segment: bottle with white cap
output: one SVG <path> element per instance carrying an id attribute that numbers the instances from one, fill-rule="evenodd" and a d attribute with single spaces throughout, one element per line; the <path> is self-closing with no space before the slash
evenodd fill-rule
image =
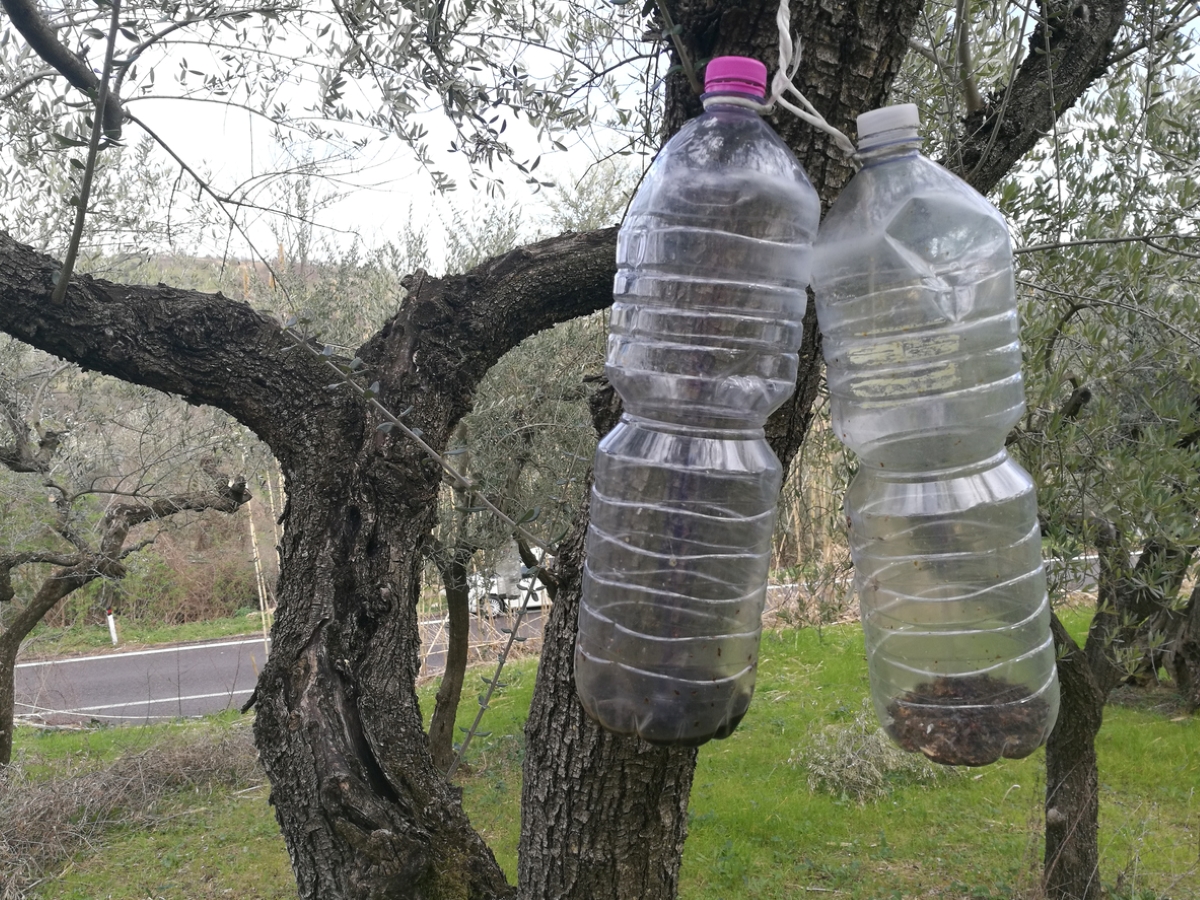
<path id="1" fill-rule="evenodd" d="M 575 660 L 576 687 L 585 710 L 605 728 L 662 744 L 695 745 L 730 734 L 745 714 L 753 691 L 781 468 L 764 437 L 765 418 L 794 390 L 819 200 L 794 155 L 759 115 L 766 86 L 766 67 L 752 58 L 720 57 L 706 66 L 705 111 L 669 141 L 648 171 L 620 231 L 606 372 L 624 402 L 624 416 L 597 449 Z"/>
<path id="2" fill-rule="evenodd" d="M 917 108 L 910 103 L 869 112 L 858 118 L 861 167 L 823 221 L 814 252 L 813 287 L 827 365 L 833 429 L 858 456 L 859 468 L 845 500 L 875 708 L 889 734 L 902 747 L 946 764 L 977 765 L 1026 756 L 1046 740 L 1057 716 L 1058 689 L 1034 488 L 1030 476 L 1005 452 L 1005 436 L 1025 411 L 1011 247 L 1005 220 L 993 206 L 963 181 L 921 155 Z"/>

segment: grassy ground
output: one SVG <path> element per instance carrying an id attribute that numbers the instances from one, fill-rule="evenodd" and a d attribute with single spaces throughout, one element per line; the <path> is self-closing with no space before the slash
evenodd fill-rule
<path id="1" fill-rule="evenodd" d="M 234 636 L 262 634 L 261 616 L 257 611 L 245 614 L 202 622 L 196 622 L 179 625 L 150 625 L 118 620 L 119 647 L 114 647 L 106 624 L 94 625 L 76 625 L 64 628 L 54 628 L 40 624 L 24 643 L 21 654 L 22 661 L 46 657 L 67 656 L 102 651 L 119 651 L 154 645 L 217 639 Z"/>
<path id="2" fill-rule="evenodd" d="M 758 691 L 750 712 L 732 738 L 703 747 L 695 778 L 681 888 L 682 900 L 765 900 L 827 895 L 865 900 L 936 898 L 940 900 L 1007 900 L 1030 895 L 1039 877 L 1044 769 L 1041 754 L 976 770 L 940 771 L 875 743 L 873 719 L 863 711 L 866 680 L 860 629 L 849 627 L 776 631 L 765 635 Z M 33 895 L 42 898 L 280 898 L 294 896 L 286 855 L 257 774 L 237 780 L 195 775 L 196 784 L 168 787 L 138 824 L 106 826 L 49 873 L 69 867 L 65 877 L 41 885 Z M 1180 716 L 1168 691 L 1120 693 L 1106 711 L 1100 739 L 1102 868 L 1112 900 L 1191 900 L 1200 896 L 1200 722 Z M 533 687 L 536 663 L 528 659 L 511 670 L 483 725 L 491 733 L 472 744 L 463 783 L 467 809 L 507 872 L 515 879 L 523 722 Z M 46 735 L 18 730 L 24 778 L 44 783 L 55 770 L 102 767 L 118 756 L 150 752 L 169 731 L 160 727 Z M 222 733 L 246 728 L 223 719 L 184 734 Z M 476 711 L 469 688 L 459 720 L 465 727 Z M 1086 626 L 1086 617 L 1074 614 L 1067 623 L 1076 632 Z M 427 712 L 432 709 L 432 684 L 422 699 Z"/>
<path id="3" fill-rule="evenodd" d="M 132 900 L 234 898 L 249 900 L 280 900 L 297 896 L 288 858 L 267 800 L 267 788 L 252 745 L 248 719 L 228 714 L 200 722 L 125 728 L 103 728 L 82 732 L 44 732 L 18 728 L 15 764 L 0 785 L 0 899 L 34 897 L 67 900 Z"/>

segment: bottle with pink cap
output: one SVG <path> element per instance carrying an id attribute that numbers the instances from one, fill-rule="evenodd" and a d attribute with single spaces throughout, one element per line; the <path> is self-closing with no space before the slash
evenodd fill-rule
<path id="1" fill-rule="evenodd" d="M 586 711 L 607 729 L 661 744 L 696 745 L 729 735 L 745 714 L 753 691 L 781 468 L 764 437 L 764 420 L 794 389 L 813 242 L 819 221 L 819 200 L 795 157 L 759 115 L 766 87 L 766 67 L 751 58 L 721 57 L 707 64 L 703 114 L 686 124 L 654 160 L 620 230 L 606 372 L 624 402 L 624 416 L 597 449 L 575 661 L 577 690 Z"/>
<path id="2" fill-rule="evenodd" d="M 1005 450 L 1006 437 L 1025 409 L 1012 255 L 1006 223 L 999 212 L 965 182 L 921 155 L 917 107 L 907 103 L 859 116 L 859 150 L 863 165 L 825 217 L 815 248 L 813 287 L 826 360 L 833 429 L 859 457 L 859 470 L 845 496 L 874 704 L 885 728 L 900 746 L 945 764 L 977 765 L 1029 755 L 1046 740 L 1056 719 L 1059 695 L 1033 482 Z"/>

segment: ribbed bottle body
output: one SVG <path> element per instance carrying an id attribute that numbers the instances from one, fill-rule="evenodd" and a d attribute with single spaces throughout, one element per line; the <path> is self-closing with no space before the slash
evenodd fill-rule
<path id="1" fill-rule="evenodd" d="M 1058 698 L 1054 651 L 1049 628 L 1049 610 L 1033 486 L 1026 472 L 1003 451 L 982 463 L 950 471 L 905 473 L 862 467 L 851 485 L 846 503 L 874 705 L 888 733 L 902 746 L 949 765 L 985 765 L 1001 757 L 1022 758 L 1043 744 L 1055 719 Z"/>
<path id="2" fill-rule="evenodd" d="M 781 468 L 762 435 L 764 419 L 793 391 L 818 210 L 816 195 L 792 154 L 756 114 L 737 107 L 715 106 L 689 124 L 663 149 L 636 196 L 620 233 L 606 372 L 625 404 L 626 416 L 597 449 L 576 657 L 576 684 L 584 708 L 606 728 L 659 743 L 693 745 L 733 732 L 752 696 Z"/>
<path id="3" fill-rule="evenodd" d="M 1027 473 L 1004 452 L 1005 437 L 1025 410 L 1010 242 L 1002 216 L 968 185 L 914 151 L 900 149 L 873 159 L 856 175 L 824 221 L 816 248 L 813 281 L 828 370 L 832 421 L 837 435 L 860 457 L 860 468 L 845 499 L 875 706 L 889 734 L 903 747 L 947 764 L 983 765 L 1001 757 L 1024 757 L 1045 741 L 1057 715 L 1058 689 L 1033 484 Z"/>
<path id="4" fill-rule="evenodd" d="M 660 425 L 626 417 L 606 438 L 597 453 L 576 656 L 576 681 L 585 710 L 612 731 L 637 734 L 654 743 L 692 745 L 729 735 L 746 712 L 753 690 L 781 468 L 761 434 L 727 437 L 663 430 Z"/>

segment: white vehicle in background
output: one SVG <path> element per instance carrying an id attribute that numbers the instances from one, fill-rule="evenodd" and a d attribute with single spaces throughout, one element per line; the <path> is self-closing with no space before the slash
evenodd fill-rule
<path id="1" fill-rule="evenodd" d="M 533 592 L 525 606 L 529 610 L 541 609 L 549 603 L 544 585 L 534 576 L 530 575 L 513 582 L 508 582 L 496 576 L 487 579 L 481 574 L 467 576 L 469 607 L 470 613 L 495 616 L 519 609 L 527 590 L 532 588 Z"/>
<path id="2" fill-rule="evenodd" d="M 523 569 L 514 544 L 513 552 L 499 562 L 494 573 L 489 577 L 479 573 L 467 577 L 469 609 L 471 613 L 495 616 L 520 608 L 527 592 L 532 592 L 525 606 L 526 610 L 537 610 L 549 605 L 549 599 L 544 584 L 532 573 L 522 574 Z M 541 558 L 541 550 L 534 550 L 535 554 Z"/>

